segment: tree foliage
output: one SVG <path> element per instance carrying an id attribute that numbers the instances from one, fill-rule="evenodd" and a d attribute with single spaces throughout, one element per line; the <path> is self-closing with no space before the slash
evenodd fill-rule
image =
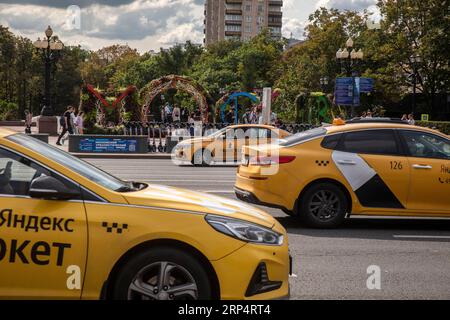
<path id="1" fill-rule="evenodd" d="M 232 40 L 219 42 L 205 48 L 188 42 L 155 52 L 140 53 L 126 45 L 114 45 L 92 52 L 78 47 L 66 47 L 53 73 L 52 102 L 58 113 L 62 112 L 67 104 L 79 105 L 80 90 L 84 84 L 91 84 L 107 92 L 117 92 L 132 84 L 141 89 L 153 80 L 171 74 L 190 77 L 204 87 L 216 102 L 227 91 L 250 91 L 268 86 L 281 89 L 281 95 L 275 103 L 275 110 L 286 119 L 294 120 L 296 99 L 301 92 L 316 92 L 324 89 L 327 93 L 333 93 L 335 77 L 344 75 L 335 57 L 337 49 L 343 47 L 349 36 L 353 38 L 355 48 L 364 50 L 365 58 L 355 69 L 362 76 L 375 78 L 375 91 L 362 99 L 363 108 L 385 107 L 388 112 L 410 109 L 411 75 L 416 68 L 417 74 L 417 89 L 421 96 L 418 111 L 437 115 L 442 118 L 449 117 L 450 111 L 446 105 L 446 94 L 450 91 L 449 50 L 450 19 L 448 14 L 449 0 L 379 0 L 378 5 L 383 17 L 380 30 L 372 30 L 367 27 L 369 13 L 320 8 L 311 14 L 305 29 L 304 42 L 288 50 L 284 50 L 285 42 L 273 39 L 268 30 L 246 42 Z M 17 105 L 17 116 L 22 117 L 25 109 L 31 109 L 36 115 L 41 107 L 44 69 L 42 57 L 34 50 L 31 40 L 13 35 L 6 27 L 0 26 L 0 99 Z M 195 108 L 195 101 L 183 92 L 170 91 L 165 94 L 165 100 Z M 325 89 L 320 86 L 320 78 L 325 76 L 331 80 Z M 411 56 L 420 56 L 420 62 L 414 63 Z M 154 103 L 161 104 L 162 100 L 158 97 Z"/>

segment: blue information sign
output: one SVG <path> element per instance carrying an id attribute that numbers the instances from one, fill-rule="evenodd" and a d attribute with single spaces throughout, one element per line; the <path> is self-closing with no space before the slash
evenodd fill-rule
<path id="1" fill-rule="evenodd" d="M 373 91 L 374 83 L 374 79 L 370 78 L 361 78 L 357 77 L 355 78 L 348 77 L 344 78 L 336 78 L 335 97 L 335 102 L 337 105 L 348 106 L 360 106 L 360 97 L 361 93 L 369 93 Z"/>
<path id="2" fill-rule="evenodd" d="M 87 152 L 110 153 L 119 153 L 136 152 L 138 143 L 136 139 L 110 138 L 97 138 L 89 138 L 81 139 L 79 144 L 79 148 L 80 152 Z"/>
<path id="3" fill-rule="evenodd" d="M 357 78 L 355 80 L 356 82 L 356 86 L 360 88 L 359 89 L 360 93 L 369 93 L 373 91 L 374 85 L 374 79 L 372 78 Z"/>
<path id="4" fill-rule="evenodd" d="M 354 101 L 353 97 L 354 93 L 353 86 L 353 78 L 337 78 L 336 80 L 335 93 L 335 103 L 338 105 L 353 105 Z"/>

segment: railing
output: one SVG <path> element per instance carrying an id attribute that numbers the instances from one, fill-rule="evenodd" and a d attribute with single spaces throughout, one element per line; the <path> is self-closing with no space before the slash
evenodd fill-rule
<path id="1" fill-rule="evenodd" d="M 140 122 L 129 122 L 124 124 L 122 136 L 147 136 L 148 138 L 149 152 L 171 152 L 172 148 L 179 142 L 183 140 L 195 137 L 206 136 L 231 125 L 226 123 L 208 124 L 201 126 L 197 126 L 190 123 L 184 123 Z M 289 132 L 293 134 L 314 128 L 314 126 L 310 124 L 281 124 L 278 128 Z"/>

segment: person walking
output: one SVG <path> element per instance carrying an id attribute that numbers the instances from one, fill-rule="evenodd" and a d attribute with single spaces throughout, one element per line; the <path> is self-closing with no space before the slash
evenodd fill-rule
<path id="1" fill-rule="evenodd" d="M 80 111 L 76 117 L 74 122 L 76 134 L 81 135 L 85 134 L 84 133 L 84 128 L 83 130 L 84 122 L 84 112 Z"/>
<path id="2" fill-rule="evenodd" d="M 178 105 L 176 103 L 172 112 L 172 118 L 174 123 L 179 123 L 181 120 L 181 111 Z"/>
<path id="3" fill-rule="evenodd" d="M 408 117 L 408 124 L 413 125 L 415 125 L 415 121 L 414 116 L 413 114 L 409 114 Z"/>
<path id="4" fill-rule="evenodd" d="M 74 111 L 74 107 L 72 106 L 68 106 L 60 121 L 62 128 L 61 134 L 60 134 L 56 143 L 57 145 L 61 146 L 64 141 L 65 141 L 64 137 L 67 133 L 69 134 L 73 134 L 73 127 L 71 121 L 71 115 Z"/>
<path id="5" fill-rule="evenodd" d="M 31 129 L 32 123 L 32 114 L 29 110 L 25 110 L 25 124 L 26 128 L 25 129 L 25 133 L 30 134 L 32 133 Z"/>

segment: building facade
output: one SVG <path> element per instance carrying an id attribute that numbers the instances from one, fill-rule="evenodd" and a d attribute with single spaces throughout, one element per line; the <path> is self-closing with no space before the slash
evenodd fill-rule
<path id="1" fill-rule="evenodd" d="M 283 1 L 279 0 L 206 0 L 205 5 L 204 35 L 205 33 L 204 44 L 208 45 L 218 41 L 232 39 L 238 39 L 244 41 L 249 40 L 261 32 L 264 28 L 269 28 L 274 37 L 281 38 L 282 20 L 282 11 Z"/>

